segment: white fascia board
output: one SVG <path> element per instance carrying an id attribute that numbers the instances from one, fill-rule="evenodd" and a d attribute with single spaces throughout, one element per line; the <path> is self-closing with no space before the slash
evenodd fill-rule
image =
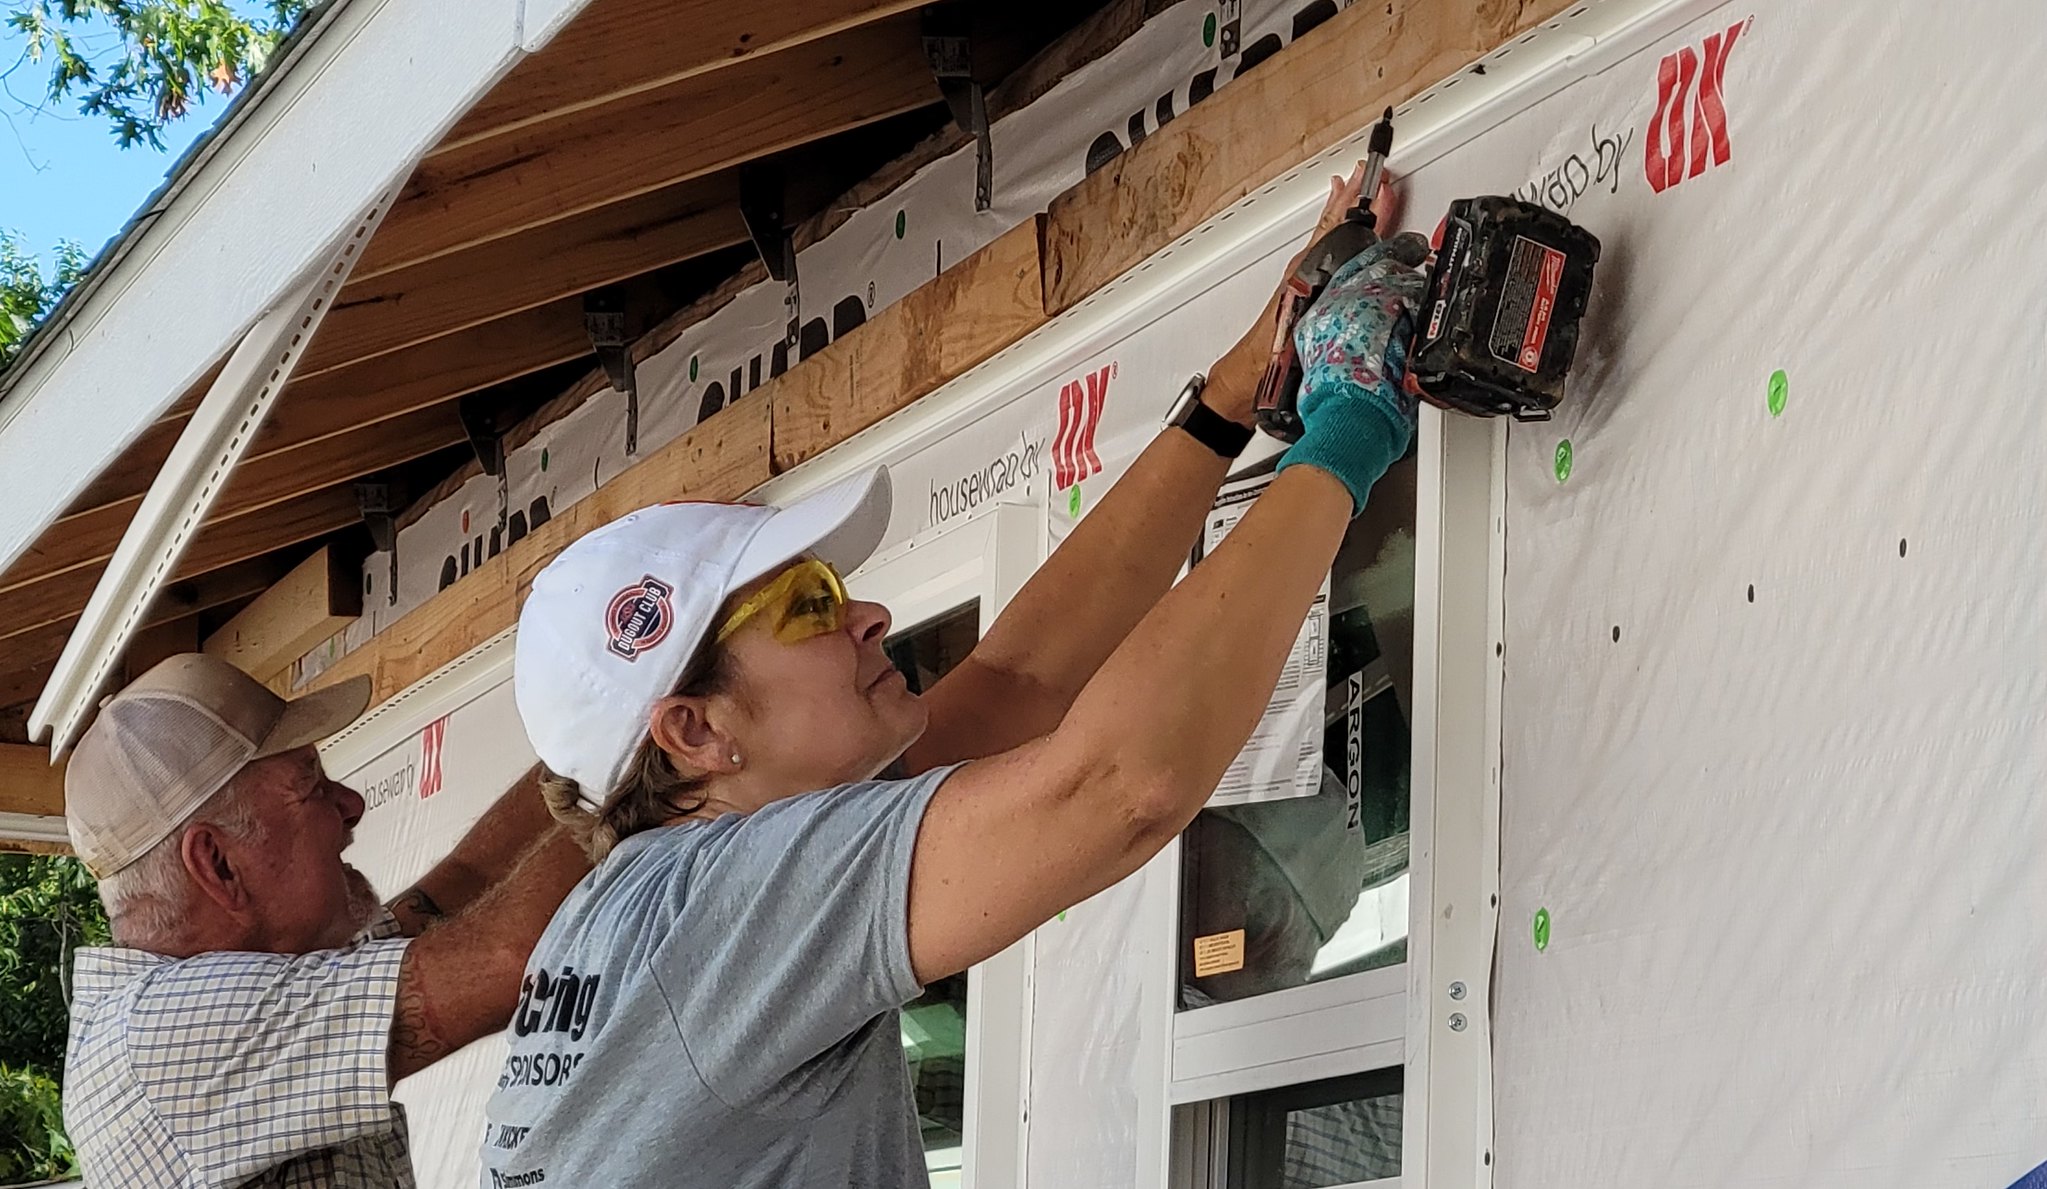
<path id="1" fill-rule="evenodd" d="M 10 565 L 117 456 L 227 352 L 372 202 L 393 176 L 402 176 L 524 54 L 525 0 L 350 0 L 221 145 L 200 162 L 62 329 L 58 340 L 32 357 L 0 403 L 0 473 L 9 476 L 10 499 L 0 504 L 0 570 Z M 549 0 L 549 22 L 557 28 L 580 8 L 583 0 Z"/>
<path id="2" fill-rule="evenodd" d="M 521 36 L 522 47 L 528 52 L 538 51 L 562 29 L 582 8 L 587 0 L 524 0 Z"/>
<path id="3" fill-rule="evenodd" d="M 31 739 L 53 729 L 52 754 L 60 757 L 77 738 L 148 606 L 167 581 L 302 358 L 403 182 L 401 174 L 390 177 L 370 208 L 330 241 L 286 299 L 262 315 L 236 348 L 187 423 L 130 522 L 66 644 L 28 721 Z"/>

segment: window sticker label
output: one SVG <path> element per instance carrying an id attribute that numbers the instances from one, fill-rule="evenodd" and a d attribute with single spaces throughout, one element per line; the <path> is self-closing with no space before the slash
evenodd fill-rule
<path id="1" fill-rule="evenodd" d="M 1208 802 L 1213 807 L 1313 796 L 1320 790 L 1326 685 L 1330 587 L 1326 578 L 1296 639 L 1262 719 Z M 1204 554 L 1214 549 L 1240 520 L 1274 476 L 1269 474 L 1223 486 L 1205 526 L 1202 546 Z"/>
<path id="2" fill-rule="evenodd" d="M 1195 977 L 1202 978 L 1238 971 L 1245 967 L 1245 930 L 1237 929 L 1228 932 L 1198 937 L 1194 941 Z"/>

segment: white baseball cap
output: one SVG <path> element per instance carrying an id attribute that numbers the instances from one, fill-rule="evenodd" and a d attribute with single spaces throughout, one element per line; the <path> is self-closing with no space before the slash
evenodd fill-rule
<path id="1" fill-rule="evenodd" d="M 849 572 L 867 560 L 886 532 L 892 504 L 888 473 L 879 467 L 835 483 L 786 508 L 752 504 L 686 502 L 656 505 L 630 514 L 574 541 L 537 575 L 520 615 L 514 662 L 515 700 L 529 740 L 547 768 L 578 783 L 586 809 L 597 813 L 621 783 L 630 759 L 648 735 L 651 709 L 671 693 L 731 593 L 807 554 Z"/>
<path id="2" fill-rule="evenodd" d="M 365 712 L 371 693 L 369 678 L 359 676 L 288 702 L 224 660 L 196 652 L 167 658 L 103 703 L 95 721 L 80 740 L 65 772 L 66 821 L 75 853 L 102 880 L 126 867 L 182 826 L 248 763 L 316 743 L 342 730 Z"/>

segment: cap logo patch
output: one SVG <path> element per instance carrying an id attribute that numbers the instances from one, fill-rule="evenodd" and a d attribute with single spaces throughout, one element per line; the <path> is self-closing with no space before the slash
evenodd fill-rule
<path id="1" fill-rule="evenodd" d="M 660 644 L 672 627 L 675 617 L 670 599 L 674 589 L 669 585 L 648 574 L 638 583 L 619 591 L 610 602 L 606 615 L 606 629 L 609 636 L 609 651 L 629 662 L 636 661 L 640 654 Z"/>

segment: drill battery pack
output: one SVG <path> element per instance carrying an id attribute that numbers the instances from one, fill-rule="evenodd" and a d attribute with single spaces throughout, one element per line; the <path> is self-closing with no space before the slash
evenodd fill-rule
<path id="1" fill-rule="evenodd" d="M 1440 231 L 1422 319 L 1405 365 L 1409 392 L 1438 406 L 1480 416 L 1510 415 L 1524 421 L 1547 420 L 1562 397 L 1601 248 L 1597 238 L 1553 211 L 1512 198 L 1489 196 L 1454 201 Z"/>

